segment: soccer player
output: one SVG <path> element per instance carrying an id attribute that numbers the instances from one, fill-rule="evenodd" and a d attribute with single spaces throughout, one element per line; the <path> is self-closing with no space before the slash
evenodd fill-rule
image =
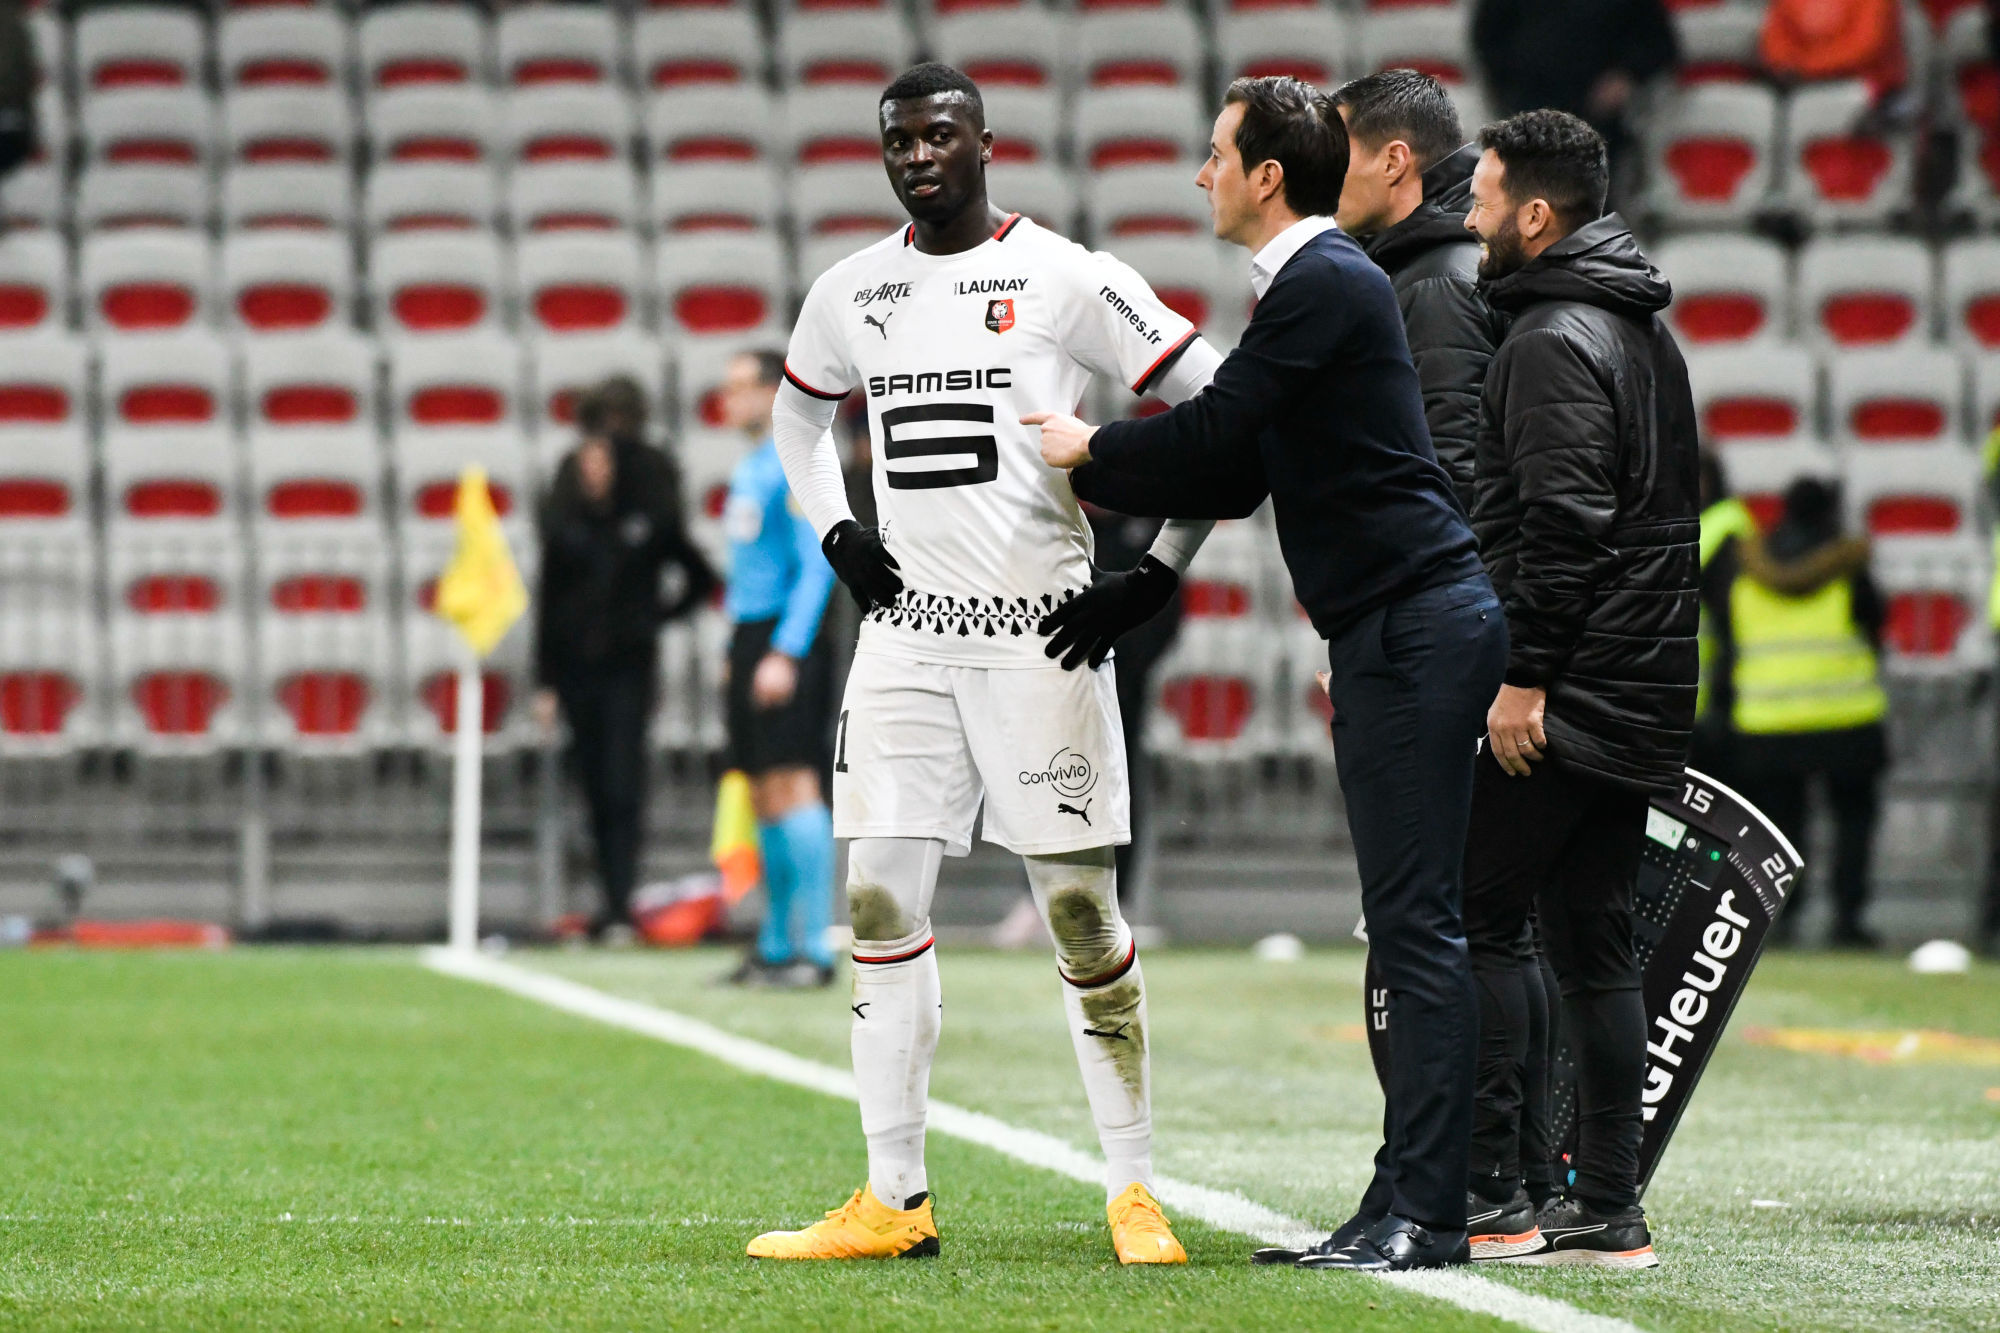
<path id="1" fill-rule="evenodd" d="M 1033 894 L 1054 939 L 1068 1023 L 1107 1166 L 1107 1217 L 1121 1263 L 1185 1263 L 1185 1255 L 1152 1193 L 1148 1010 L 1132 932 L 1119 913 L 1112 848 L 1129 840 L 1127 775 L 1112 669 L 1104 664 L 1112 641 L 1166 604 L 1209 523 L 1169 523 L 1136 569 L 1092 580 L 1090 530 L 1063 472 L 1045 465 L 1023 414 L 1076 405 L 1094 371 L 1175 402 L 1198 392 L 1220 359 L 1132 270 L 989 204 L 984 170 L 993 146 L 977 85 L 948 65 L 922 64 L 900 75 L 879 99 L 882 159 L 910 224 L 834 266 L 813 285 L 797 321 L 774 414 L 776 441 L 791 487 L 836 571 L 865 614 L 835 736 L 834 832 L 850 841 L 847 892 L 853 931 L 852 1054 L 868 1158 L 868 1181 L 843 1205 L 803 1231 L 766 1233 L 750 1243 L 750 1255 L 794 1260 L 934 1255 L 939 1248 L 923 1154 L 929 1078 L 940 1027 L 940 986 L 928 911 L 942 856 L 966 854 L 983 799 L 985 839 L 1022 854 Z M 863 528 L 852 518 L 828 430 L 838 401 L 859 387 L 866 395 L 880 528 Z"/>
<path id="2" fill-rule="evenodd" d="M 834 579 L 811 529 L 790 497 L 771 433 L 772 403 L 782 379 L 783 357 L 776 351 L 754 351 L 733 357 L 723 384 L 723 415 L 753 446 L 732 474 L 723 525 L 729 545 L 729 574 L 725 610 L 732 624 L 727 699 L 730 763 L 750 776 L 768 906 L 755 948 L 729 981 L 786 988 L 830 985 L 835 970 L 828 942 L 835 864 L 832 824 L 818 775 L 827 748 L 833 675 L 831 651 L 822 620 Z"/>

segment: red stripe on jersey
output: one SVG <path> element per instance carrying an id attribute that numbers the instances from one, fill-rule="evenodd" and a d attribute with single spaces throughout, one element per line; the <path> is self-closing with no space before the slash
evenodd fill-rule
<path id="1" fill-rule="evenodd" d="M 995 232 L 992 239 L 997 241 L 1004 240 L 1020 220 L 1021 216 L 1018 212 L 1011 214 Z"/>
<path id="2" fill-rule="evenodd" d="M 1184 351 L 1199 334 L 1199 330 L 1191 329 L 1185 336 L 1164 352 L 1142 375 L 1132 386 L 1132 391 L 1136 394 L 1142 394 L 1153 379 L 1167 363 Z"/>
<path id="3" fill-rule="evenodd" d="M 784 369 L 784 376 L 789 382 L 801 391 L 816 398 L 827 401 L 839 401 L 845 398 L 851 390 L 836 393 L 819 390 L 803 381 L 786 365 Z"/>

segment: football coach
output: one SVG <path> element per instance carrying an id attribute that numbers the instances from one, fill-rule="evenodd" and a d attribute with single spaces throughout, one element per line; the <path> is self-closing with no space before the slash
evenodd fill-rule
<path id="1" fill-rule="evenodd" d="M 1466 1176 L 1476 1038 L 1476 1003 L 1460 916 L 1460 877 L 1476 746 L 1508 658 L 1505 622 L 1448 476 L 1435 458 L 1396 296 L 1388 278 L 1334 222 L 1349 154 L 1342 118 L 1328 96 L 1292 77 L 1239 79 L 1229 87 L 1197 183 L 1209 193 L 1216 234 L 1251 250 L 1251 281 L 1260 301 L 1240 342 L 1202 392 L 1163 414 L 1092 428 L 1070 416 L 1037 412 L 1045 461 L 1072 471 L 1077 496 L 1115 511 L 1157 517 L 1213 518 L 1246 516 L 1269 494 L 1297 598 L 1328 643 L 1338 774 L 1346 803 L 1373 955 L 1390 997 L 1391 1073 L 1386 1112 L 1393 1185 L 1387 1217 L 1356 1217 L 1295 1261 L 1312 1268 L 1399 1270 L 1466 1261 Z"/>

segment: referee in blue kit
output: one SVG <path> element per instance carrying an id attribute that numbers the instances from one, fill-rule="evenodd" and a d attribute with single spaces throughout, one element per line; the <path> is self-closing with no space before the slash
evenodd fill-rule
<path id="1" fill-rule="evenodd" d="M 732 624 L 726 709 L 731 764 L 750 776 L 768 904 L 756 947 L 729 980 L 737 984 L 793 988 L 830 985 L 835 971 L 826 933 L 831 921 L 835 853 L 831 819 L 819 779 L 829 742 L 833 673 L 830 647 L 821 628 L 834 577 L 810 524 L 793 503 L 771 434 L 772 404 L 784 370 L 781 352 L 742 353 L 730 362 L 723 387 L 725 420 L 757 445 L 733 472 L 723 524 L 730 551 L 725 610 Z"/>

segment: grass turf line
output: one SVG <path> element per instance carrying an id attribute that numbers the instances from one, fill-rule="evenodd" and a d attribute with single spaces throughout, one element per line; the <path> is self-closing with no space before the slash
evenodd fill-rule
<path id="1" fill-rule="evenodd" d="M 1110 1257 L 1099 1192 L 946 1139 L 933 1146 L 947 1250 L 938 1263 L 760 1266 L 741 1257 L 746 1236 L 769 1225 L 807 1221 L 863 1175 L 852 1110 L 813 1094 L 726 1071 L 706 1059 L 412 969 L 403 954 L 244 952 L 224 955 L 0 954 L 0 1162 L 0 1326 L 45 1329 L 157 1326 L 320 1328 L 852 1327 L 929 1330 L 956 1323 L 995 1328 L 1498 1328 L 1500 1323 L 1318 1275 L 1246 1269 L 1240 1239 L 1193 1224 L 1180 1228 L 1195 1263 L 1184 1271 L 1121 1270 Z"/>
<path id="2" fill-rule="evenodd" d="M 2000 1071 L 1965 1065 L 1886 1066 L 1758 1048 L 1731 1037 L 1716 1055 L 1646 1197 L 1665 1267 L 1640 1275 L 1480 1266 L 1481 1274 L 1651 1329 L 2000 1329 L 2000 1103 L 1985 1099 Z M 1235 1188 L 1281 1211 L 1329 1225 L 1361 1191 L 1379 1130 L 1380 1104 L 1364 1047 L 1352 1031 L 1360 1016 L 1359 951 L 1316 952 L 1296 966 L 1260 965 L 1241 952 L 1156 950 L 1146 956 L 1153 1035 L 1157 1160 L 1168 1173 Z M 933 1094 L 1088 1147 L 1094 1137 L 1072 1064 L 1054 976 L 1047 957 L 942 949 L 945 1021 Z M 1780 953 L 1762 961 L 1731 1026 L 1934 1027 L 1976 1036 L 2000 1036 L 2000 970 L 1984 964 L 1965 977 L 1914 977 L 1895 960 Z M 716 953 L 546 955 L 535 964 L 632 998 L 663 1005 L 836 1067 L 846 1063 L 848 1016 L 840 997 L 739 993 L 704 986 L 730 959 Z"/>

